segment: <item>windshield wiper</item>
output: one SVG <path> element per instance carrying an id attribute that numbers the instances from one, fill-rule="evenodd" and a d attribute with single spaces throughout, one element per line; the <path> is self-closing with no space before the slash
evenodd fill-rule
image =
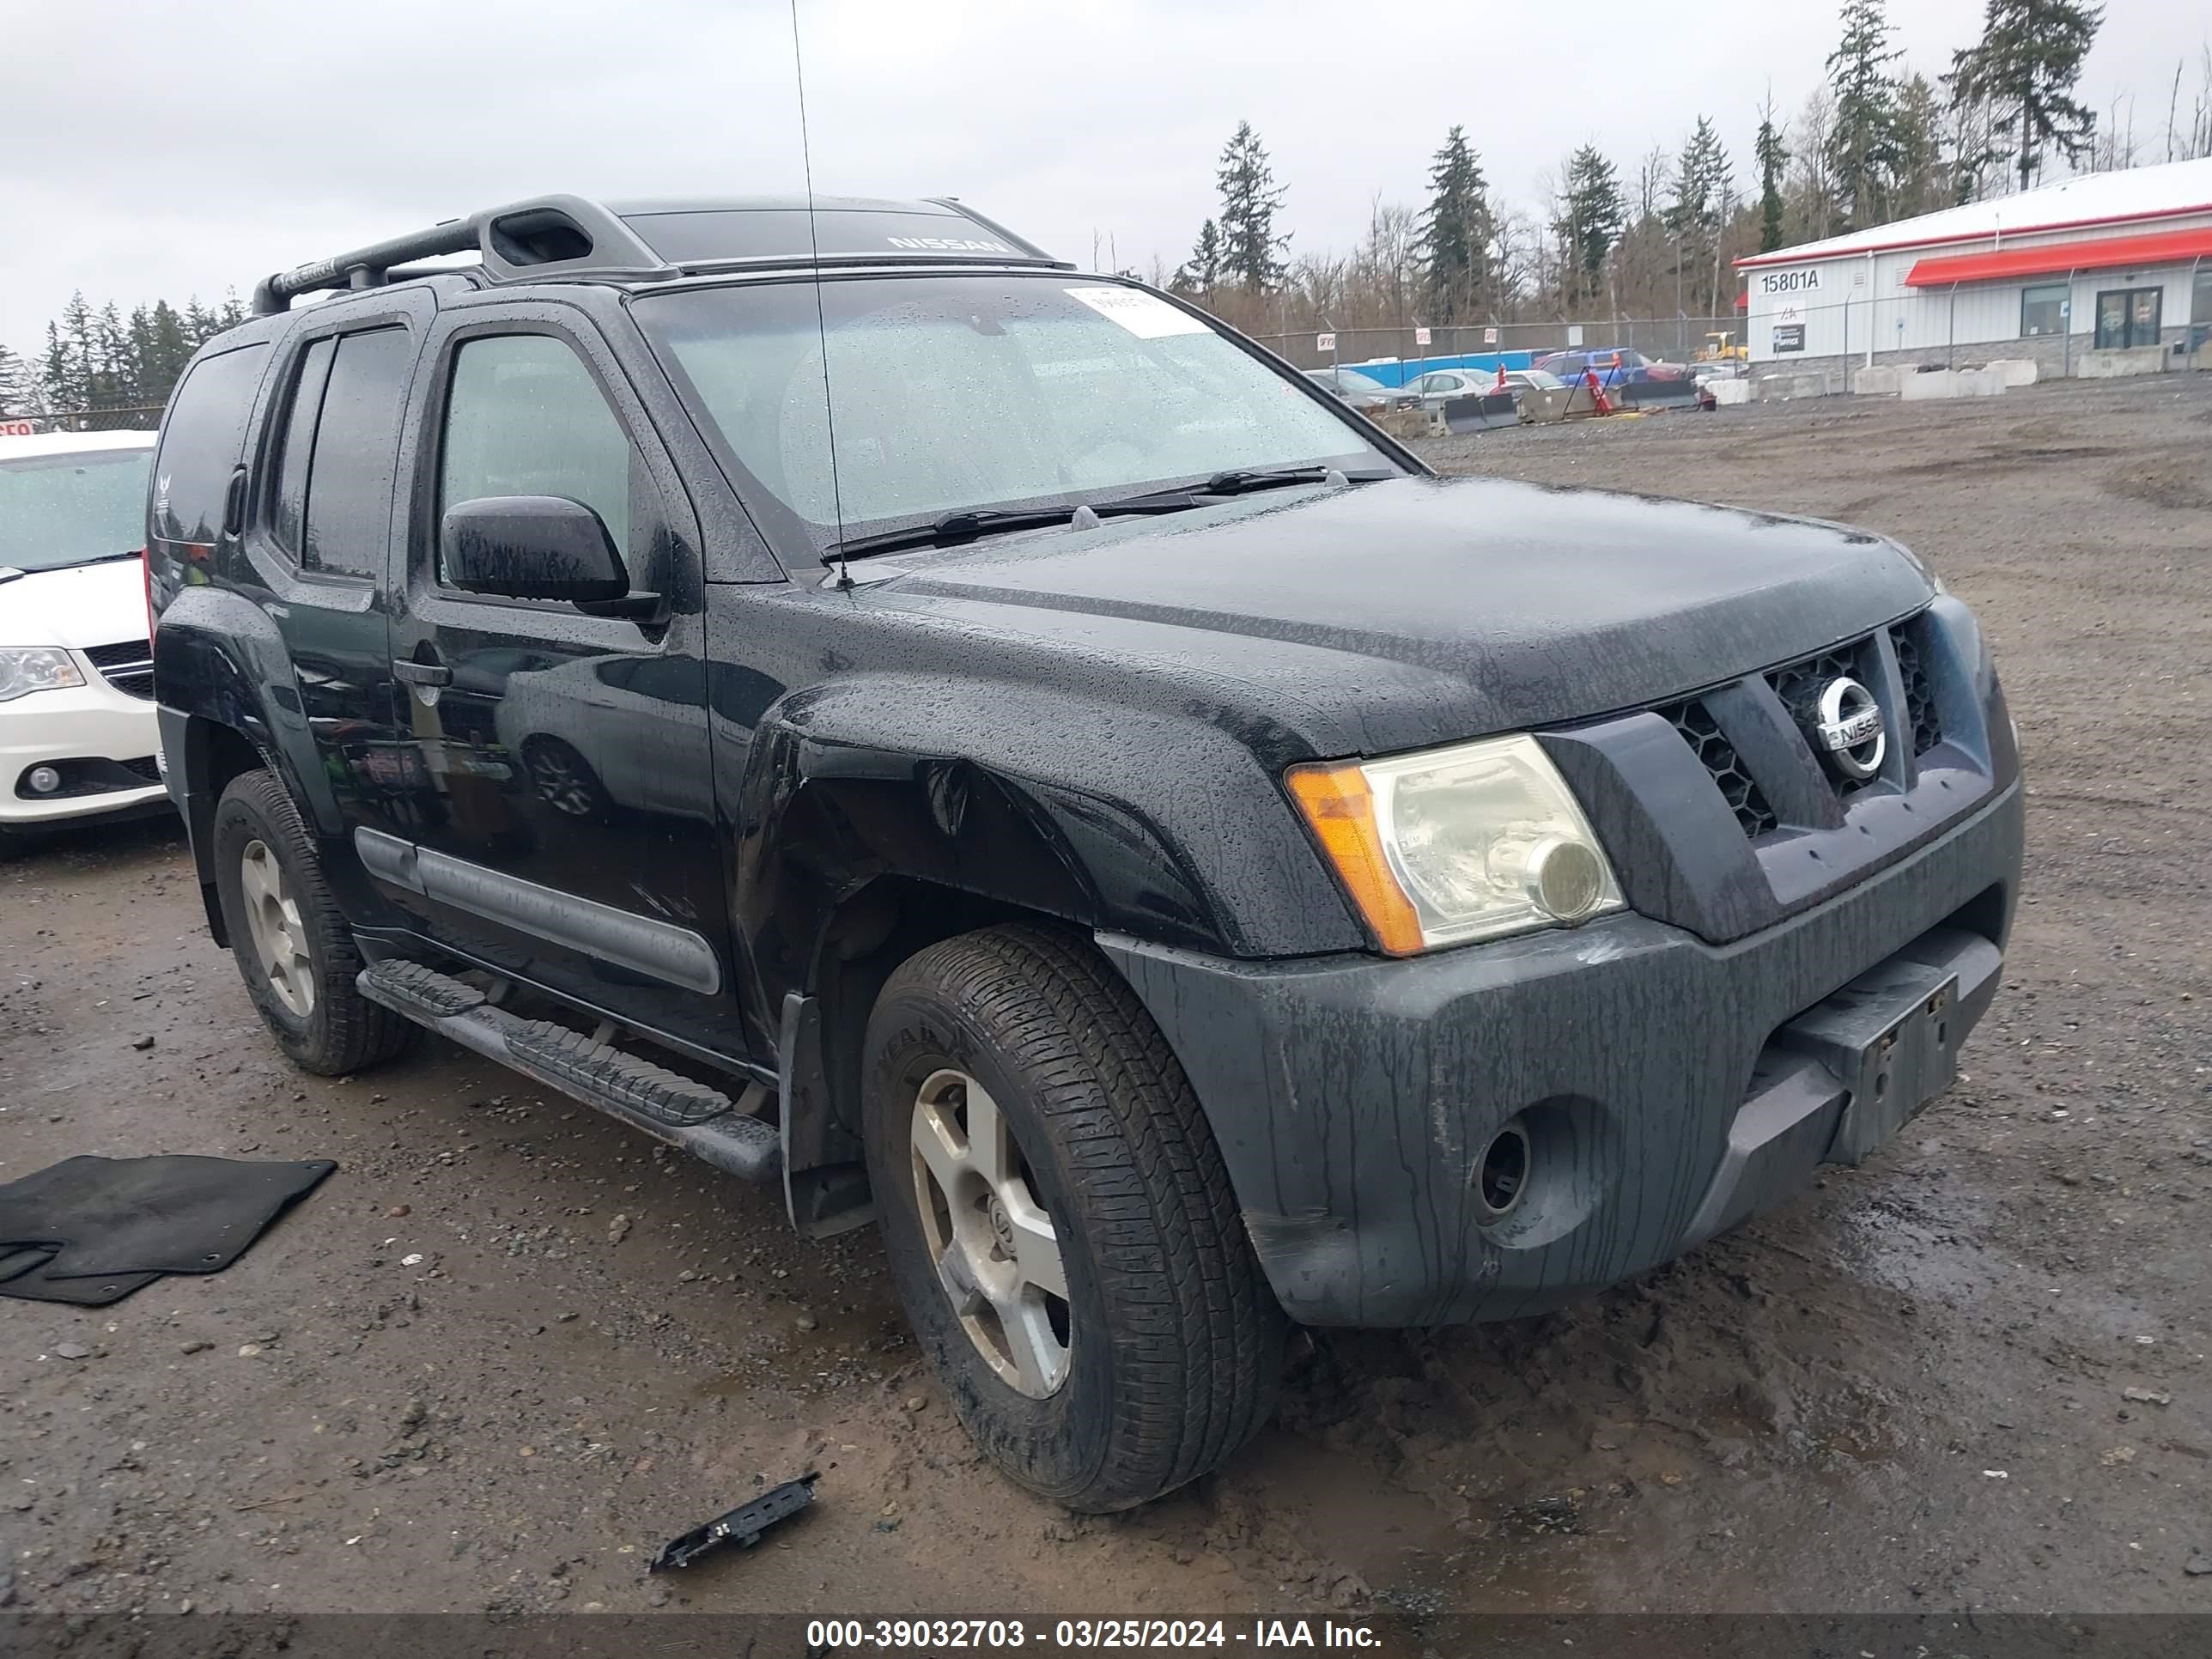
<path id="1" fill-rule="evenodd" d="M 1380 471 L 1350 473 L 1319 465 L 1270 469 L 1231 470 L 1215 473 L 1204 482 L 1114 501 L 1035 508 L 961 510 L 946 514 L 931 522 L 852 538 L 832 544 L 822 554 L 822 562 L 833 568 L 844 559 L 914 548 L 963 545 L 988 535 L 1070 523 L 1081 526 L 1087 514 L 1092 519 L 1134 514 L 1158 514 L 1204 507 L 1215 499 L 1265 489 L 1334 482 L 1369 483 L 1395 475 Z"/>
<path id="2" fill-rule="evenodd" d="M 1263 489 L 1332 482 L 1332 475 L 1349 480 L 1349 476 L 1320 465 L 1265 469 L 1237 469 L 1217 472 L 1192 493 L 1229 496 Z"/>
<path id="3" fill-rule="evenodd" d="M 833 544 L 821 555 L 823 564 L 834 567 L 842 559 L 911 548 L 964 545 L 983 536 L 1058 525 L 1081 525 L 1108 516 L 1161 514 L 1198 503 L 1183 501 L 1177 494 L 1112 503 L 1081 503 L 1036 508 L 963 510 L 947 514 L 930 522 L 849 538 Z"/>
<path id="4" fill-rule="evenodd" d="M 1357 484 L 1381 481 L 1398 475 L 1393 471 L 1368 470 L 1352 473 L 1320 465 L 1267 469 L 1231 470 L 1216 473 L 1204 482 L 1145 494 L 1095 506 L 1100 513 L 1205 506 L 1219 498 L 1273 489 L 1316 484 Z"/>

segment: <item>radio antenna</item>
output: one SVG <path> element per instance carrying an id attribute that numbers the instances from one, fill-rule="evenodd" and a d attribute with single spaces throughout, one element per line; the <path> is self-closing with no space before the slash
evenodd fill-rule
<path id="1" fill-rule="evenodd" d="M 834 513 L 836 522 L 836 542 L 833 544 L 834 558 L 825 554 L 822 562 L 836 569 L 838 587 L 848 590 L 853 586 L 843 548 L 844 531 L 827 340 L 826 320 L 820 270 L 820 258 L 799 19 L 799 0 L 791 0 L 790 10 L 811 252 L 814 264 L 813 283 L 823 366 L 825 426 Z"/>

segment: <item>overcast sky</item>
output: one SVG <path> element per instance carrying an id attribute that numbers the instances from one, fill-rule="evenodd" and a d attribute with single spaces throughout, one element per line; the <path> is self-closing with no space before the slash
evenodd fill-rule
<path id="1" fill-rule="evenodd" d="M 329 7 L 280 0 L 0 0 L 0 340 L 30 356 L 72 288 L 97 302 L 219 298 L 272 270 L 503 201 L 550 190 L 619 197 L 795 191 L 802 185 L 789 7 L 781 0 L 389 0 Z M 1213 164 L 1237 119 L 1251 119 L 1272 151 L 1297 252 L 1349 247 L 1376 197 L 1419 204 L 1429 159 L 1450 123 L 1465 124 L 1499 193 L 1524 203 L 1567 149 L 1592 140 L 1632 171 L 1653 143 L 1674 148 L 1701 111 L 1718 120 L 1742 185 L 1765 88 L 1791 112 L 1820 78 L 1835 34 L 1835 6 L 1810 0 L 1739 6 L 1601 0 L 1559 6 L 1310 4 L 1303 0 L 799 0 L 817 188 L 826 192 L 958 195 L 1066 258 L 1177 263 L 1213 204 Z M 2209 26 L 2203 0 L 2110 0 L 2082 91 L 2101 110 L 2128 90 L 2147 159 L 2162 159 L 2168 87 L 2182 56 L 2185 112 Z M 1932 77 L 1977 32 L 1983 0 L 1892 0 L 1899 46 Z"/>

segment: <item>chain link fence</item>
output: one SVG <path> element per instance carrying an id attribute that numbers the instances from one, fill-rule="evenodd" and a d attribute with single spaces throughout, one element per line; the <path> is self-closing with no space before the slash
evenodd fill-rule
<path id="1" fill-rule="evenodd" d="M 150 406 L 0 415 L 0 434 L 20 433 L 38 434 L 156 430 L 163 409 L 158 404 Z"/>
<path id="2" fill-rule="evenodd" d="M 1451 363 L 1469 356 L 1522 354 L 1537 355 L 1565 349 L 1633 349 L 1653 360 L 1687 362 L 1712 349 L 1712 334 L 1726 334 L 1733 344 L 1742 344 L 1742 321 L 1735 317 L 1681 317 L 1668 319 L 1626 319 L 1579 322 L 1558 321 L 1429 326 L 1427 344 L 1420 343 L 1419 325 L 1255 335 L 1255 338 L 1300 369 L 1345 366 L 1380 360 Z"/>

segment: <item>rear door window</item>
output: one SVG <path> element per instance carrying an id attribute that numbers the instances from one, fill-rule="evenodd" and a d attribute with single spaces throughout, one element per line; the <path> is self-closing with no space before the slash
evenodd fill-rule
<path id="1" fill-rule="evenodd" d="M 339 336 L 328 369 L 307 476 L 301 553 L 304 568 L 336 574 L 374 578 L 381 574 L 389 544 L 400 423 L 415 356 L 413 338 L 404 328 L 392 327 Z"/>
<path id="2" fill-rule="evenodd" d="M 291 393 L 276 466 L 276 483 L 270 527 L 276 541 L 297 562 L 303 548 L 309 472 L 314 446 L 314 434 L 337 340 L 326 338 L 312 342 L 301 355 Z"/>
<path id="3" fill-rule="evenodd" d="M 257 343 L 198 360 L 192 365 L 176 393 L 164 423 L 154 473 L 149 533 L 166 542 L 213 544 L 222 533 L 230 478 L 240 460 L 247 422 L 265 364 L 267 343 Z"/>

